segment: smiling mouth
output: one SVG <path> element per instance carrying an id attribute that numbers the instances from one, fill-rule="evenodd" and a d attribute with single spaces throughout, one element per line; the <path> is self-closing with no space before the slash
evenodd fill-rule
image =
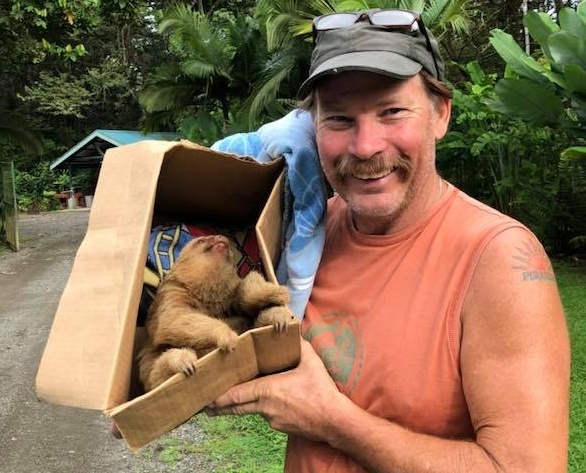
<path id="1" fill-rule="evenodd" d="M 383 178 L 389 175 L 397 170 L 399 167 L 395 166 L 390 169 L 385 169 L 375 173 L 364 173 L 356 172 L 352 173 L 353 177 L 360 180 L 375 180 Z"/>

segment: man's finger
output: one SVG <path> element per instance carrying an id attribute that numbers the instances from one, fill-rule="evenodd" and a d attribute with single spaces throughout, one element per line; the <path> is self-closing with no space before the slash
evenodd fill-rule
<path id="1" fill-rule="evenodd" d="M 122 439 L 122 435 L 116 424 L 112 421 L 110 424 L 110 431 L 113 436 L 118 439 Z"/>
<path id="2" fill-rule="evenodd" d="M 257 379 L 233 387 L 210 404 L 209 407 L 216 410 L 237 405 L 242 405 L 250 403 L 256 403 L 260 397 L 256 394 L 259 392 L 259 384 L 263 381 Z"/>
<path id="3" fill-rule="evenodd" d="M 208 416 L 212 417 L 224 415 L 242 415 L 255 414 L 259 413 L 258 408 L 257 402 L 249 402 L 251 403 L 240 404 L 228 406 L 220 408 L 213 407 L 213 404 L 205 408 L 204 411 Z"/>

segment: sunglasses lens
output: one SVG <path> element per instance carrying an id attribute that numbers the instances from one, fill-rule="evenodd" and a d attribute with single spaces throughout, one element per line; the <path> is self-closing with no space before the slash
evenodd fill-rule
<path id="1" fill-rule="evenodd" d="M 406 30 L 410 32 L 415 32 L 421 29 L 421 33 L 424 37 L 427 43 L 427 47 L 433 60 L 437 78 L 440 78 L 440 72 L 435 54 L 429 37 L 423 24 L 423 20 L 419 14 L 415 12 L 407 10 L 397 10 L 389 9 L 387 10 L 379 10 L 358 12 L 336 13 L 315 17 L 313 21 L 313 40 L 316 41 L 318 31 L 323 31 L 332 30 L 349 27 L 360 21 L 367 20 L 373 25 L 387 28 L 389 29 Z"/>
<path id="2" fill-rule="evenodd" d="M 397 10 L 380 10 L 371 13 L 370 16 L 371 23 L 378 26 L 395 27 L 403 27 L 410 28 L 412 32 L 417 29 L 417 16 L 413 13 L 409 11 Z"/>
<path id="3" fill-rule="evenodd" d="M 315 29 L 319 31 L 349 27 L 355 23 L 358 17 L 358 15 L 354 13 L 336 13 L 319 17 L 314 20 L 314 25 Z"/>

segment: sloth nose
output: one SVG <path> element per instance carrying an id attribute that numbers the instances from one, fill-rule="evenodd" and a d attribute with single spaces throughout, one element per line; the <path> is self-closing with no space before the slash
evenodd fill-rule
<path id="1" fill-rule="evenodd" d="M 228 241 L 228 240 L 225 236 L 221 235 L 215 235 L 212 237 L 212 241 L 215 243 L 221 243 L 219 242 L 227 243 Z"/>

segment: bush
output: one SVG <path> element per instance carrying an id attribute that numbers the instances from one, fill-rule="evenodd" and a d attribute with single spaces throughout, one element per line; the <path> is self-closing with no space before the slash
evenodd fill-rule
<path id="1" fill-rule="evenodd" d="M 33 165 L 27 170 L 18 170 L 15 174 L 15 182 L 17 193 L 17 200 L 20 211 L 27 212 L 32 212 L 56 210 L 60 208 L 58 200 L 54 198 L 55 191 L 60 191 L 66 188 L 68 179 L 67 175 L 63 172 L 58 174 L 53 173 L 49 167 L 49 163 L 41 161 Z"/>
<path id="2" fill-rule="evenodd" d="M 488 104 L 493 97 L 496 77 L 484 74 L 478 64 L 473 62 L 465 66 L 471 80 L 460 90 L 454 91 L 452 128 L 438 147 L 438 168 L 442 175 L 469 194 L 522 222 L 534 231 L 549 250 L 557 253 L 569 249 L 569 242 L 576 222 L 571 223 L 567 211 L 567 170 L 560 166 L 559 155 L 570 141 L 563 131 L 522 121 L 499 113 L 490 108 Z"/>

